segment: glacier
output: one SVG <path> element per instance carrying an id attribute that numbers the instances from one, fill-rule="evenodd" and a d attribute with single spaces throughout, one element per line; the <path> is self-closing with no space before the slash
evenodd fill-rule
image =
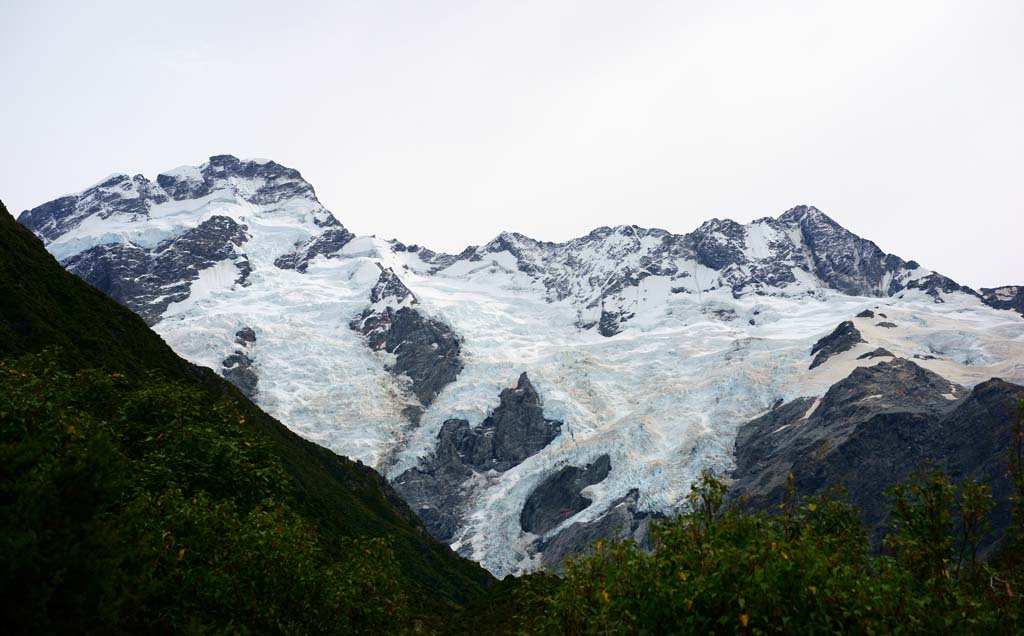
<path id="1" fill-rule="evenodd" d="M 714 219 L 686 236 L 632 226 L 600 228 L 585 237 L 555 245 L 508 232 L 455 256 L 372 236 L 353 236 L 331 253 L 312 255 L 304 272 L 274 263 L 339 224 L 297 172 L 267 160 L 247 161 L 221 155 L 202 165 L 171 170 L 151 182 L 141 176 L 115 175 L 92 188 L 23 213 L 19 220 L 38 234 L 62 263 L 98 246 L 131 245 L 148 251 L 218 215 L 244 226 L 245 240 L 237 249 L 251 268 L 241 283 L 237 260 L 217 260 L 178 277 L 189 293 L 155 318 L 153 327 L 182 357 L 217 370 L 236 347 L 235 333 L 248 326 L 257 336 L 247 351 L 259 380 L 256 403 L 301 435 L 373 467 L 392 480 L 433 454 L 443 422 L 458 417 L 478 426 L 498 404 L 499 393 L 526 371 L 541 397 L 545 416 L 563 422 L 560 435 L 544 449 L 504 472 L 477 475 L 452 547 L 500 576 L 536 568 L 542 539 L 520 529 L 519 512 L 537 485 L 564 466 L 584 466 L 607 453 L 612 461 L 608 477 L 583 492 L 593 503 L 545 534 L 549 539 L 572 524 L 593 521 L 626 492 L 639 490 L 638 508 L 663 515 L 680 510 L 692 483 L 705 468 L 726 476 L 734 465 L 733 448 L 738 426 L 781 403 L 802 396 L 819 397 L 856 367 L 877 364 L 879 359 L 859 357 L 880 346 L 968 388 L 993 377 L 1024 382 L 1024 316 L 988 305 L 981 295 L 911 261 L 881 253 L 874 244 L 848 233 L 815 208 L 802 207 L 746 225 Z M 462 340 L 462 371 L 429 405 L 421 405 L 411 391 L 409 378 L 388 372 L 395 355 L 371 349 L 349 323 L 367 308 L 382 269 L 391 269 L 415 296 L 418 311 L 449 326 Z M 809 371 L 811 345 L 845 319 L 853 321 L 865 341 Z M 418 422 L 407 417 L 409 406 L 423 407 Z M 874 318 L 855 317 L 866 308 L 876 313 Z"/>

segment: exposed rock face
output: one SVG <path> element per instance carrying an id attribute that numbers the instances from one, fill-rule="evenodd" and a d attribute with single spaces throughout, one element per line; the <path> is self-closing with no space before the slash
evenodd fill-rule
<path id="1" fill-rule="evenodd" d="M 962 286 L 947 277 L 934 272 L 926 276 L 913 280 L 907 282 L 904 289 L 909 290 L 917 289 L 923 291 L 933 298 L 933 301 L 937 303 L 944 303 L 943 294 L 947 294 L 959 292 L 974 296 L 979 296 L 978 292 L 966 286 Z"/>
<path id="2" fill-rule="evenodd" d="M 582 468 L 569 465 L 543 481 L 529 496 L 521 513 L 520 524 L 524 531 L 539 535 L 543 535 L 567 519 L 588 507 L 592 500 L 582 495 L 582 490 L 605 479 L 611 470 L 610 456 L 606 454 L 600 456 L 592 463 Z"/>
<path id="3" fill-rule="evenodd" d="M 471 485 L 467 482 L 474 472 L 457 460 L 457 452 L 443 444 L 438 446 L 434 457 L 426 461 L 423 466 L 409 469 L 393 480 L 392 484 L 423 522 L 432 537 L 442 542 L 451 542 L 460 522 Z"/>
<path id="4" fill-rule="evenodd" d="M 250 327 L 246 326 L 236 332 L 235 342 L 240 347 L 222 361 L 222 376 L 241 390 L 245 395 L 251 399 L 255 398 L 257 394 L 258 376 L 253 367 L 254 360 L 248 355 L 248 351 L 256 341 L 255 331 Z"/>
<path id="5" fill-rule="evenodd" d="M 898 271 L 906 264 L 896 257 L 884 254 L 874 243 L 856 236 L 813 207 L 799 206 L 782 215 L 779 220 L 784 223 L 799 228 L 803 241 L 810 253 L 808 269 L 832 288 L 851 295 L 887 295 L 892 293 L 891 289 L 881 289 L 880 284 L 886 274 Z"/>
<path id="6" fill-rule="evenodd" d="M 466 420 L 450 419 L 442 425 L 435 453 L 419 467 L 405 471 L 394 480 L 395 487 L 418 513 L 434 537 L 441 541 L 450 541 L 458 526 L 471 477 L 478 473 L 506 471 L 547 446 L 560 432 L 561 422 L 544 418 L 539 396 L 524 372 L 515 387 L 501 391 L 499 406 L 475 429 Z"/>
<path id="7" fill-rule="evenodd" d="M 274 263 L 280 269 L 293 269 L 302 273 L 306 273 L 310 261 L 318 256 L 324 256 L 328 258 L 336 257 L 338 252 L 355 237 L 351 232 L 341 226 L 329 228 L 323 232 L 296 246 L 295 251 L 278 257 Z"/>
<path id="8" fill-rule="evenodd" d="M 412 391 L 424 405 L 430 404 L 445 386 L 456 379 L 463 366 L 460 356 L 462 342 L 449 326 L 437 320 L 425 317 L 419 312 L 408 307 L 402 307 L 394 315 L 383 348 L 397 356 L 395 364 L 388 370 L 395 374 L 404 374 L 412 380 Z"/>
<path id="9" fill-rule="evenodd" d="M 898 327 L 895 323 L 888 321 L 882 321 L 875 324 L 875 326 L 889 329 Z"/>
<path id="10" fill-rule="evenodd" d="M 503 472 L 516 465 L 545 447 L 558 436 L 562 422 L 544 417 L 540 398 L 525 372 L 521 373 L 516 388 L 505 389 L 501 392 L 499 405 L 478 427 L 472 428 L 466 420 L 449 420 L 443 425 L 440 435 L 440 447 L 450 443 L 461 462 L 479 471 L 493 470 Z"/>
<path id="11" fill-rule="evenodd" d="M 869 309 L 865 309 L 856 315 L 856 317 L 861 318 L 875 318 L 875 313 Z"/>
<path id="12" fill-rule="evenodd" d="M 377 282 L 371 291 L 370 299 L 372 304 L 376 304 L 384 302 L 392 301 L 397 304 L 401 304 L 407 301 L 415 305 L 418 302 L 414 295 L 395 273 L 391 268 L 381 270 L 381 274 Z"/>
<path id="13" fill-rule="evenodd" d="M 162 174 L 157 176 L 157 185 L 174 200 L 194 199 L 203 197 L 218 189 L 222 189 L 234 179 L 243 180 L 256 187 L 247 187 L 238 189 L 246 200 L 257 205 L 272 205 L 288 199 L 301 198 L 316 198 L 312 185 L 302 179 L 298 171 L 270 161 L 265 162 L 241 160 L 231 155 L 210 156 L 209 162 L 199 168 Z"/>
<path id="14" fill-rule="evenodd" d="M 67 269 L 142 316 L 150 326 L 159 321 L 169 305 L 189 297 L 192 282 L 198 279 L 201 271 L 220 262 L 229 260 L 234 263 L 238 271 L 235 283 L 244 285 L 251 270 L 248 260 L 240 248 L 247 240 L 246 227 L 225 216 L 213 216 L 197 226 L 148 250 L 129 243 L 98 245 L 73 256 L 63 263 Z"/>
<path id="15" fill-rule="evenodd" d="M 713 219 L 706 222 L 692 234 L 691 244 L 698 261 L 711 269 L 720 270 L 725 269 L 731 265 L 742 264 L 746 259 L 743 247 L 746 239 L 745 227 L 729 219 L 722 220 Z"/>
<path id="16" fill-rule="evenodd" d="M 621 330 L 619 325 L 622 321 L 622 316 L 621 312 L 614 312 L 602 311 L 598 326 L 599 332 L 602 336 L 609 337 L 616 335 Z"/>
<path id="17" fill-rule="evenodd" d="M 236 351 L 222 361 L 222 376 L 241 390 L 249 399 L 254 399 L 257 393 L 258 375 L 252 370 L 253 361 L 244 351 Z"/>
<path id="18" fill-rule="evenodd" d="M 879 347 L 874 350 L 864 354 L 858 356 L 857 360 L 866 359 L 872 359 L 878 357 L 896 357 L 885 348 Z"/>
<path id="19" fill-rule="evenodd" d="M 585 552 L 597 540 L 632 539 L 645 549 L 651 547 L 650 525 L 657 516 L 637 510 L 639 491 L 634 489 L 621 498 L 615 500 L 601 516 L 587 523 L 573 523 L 546 542 L 541 542 L 537 548 L 542 551 L 541 559 L 546 569 L 556 572 L 561 571 L 564 562 L 567 557 Z"/>
<path id="20" fill-rule="evenodd" d="M 152 206 L 166 202 L 169 196 L 141 175 L 129 176 L 125 174 L 117 174 L 78 194 L 63 197 L 26 211 L 18 217 L 18 222 L 27 227 L 46 242 L 56 239 L 75 227 L 85 218 L 95 215 L 104 220 L 118 214 L 140 218 L 147 217 Z"/>
<path id="21" fill-rule="evenodd" d="M 844 321 L 837 326 L 835 330 L 815 343 L 812 348 L 811 355 L 815 356 L 808 369 L 813 369 L 822 364 L 834 355 L 850 350 L 857 344 L 864 342 L 861 334 L 851 321 Z"/>
<path id="22" fill-rule="evenodd" d="M 968 391 L 907 360 L 897 359 L 858 369 L 833 386 L 820 400 L 800 397 L 742 426 L 736 441 L 736 468 L 730 496 L 756 509 L 770 510 L 781 501 L 788 473 L 792 471 L 798 495 L 812 495 L 839 484 L 847 490 L 850 502 L 861 509 L 865 523 L 876 531 L 873 536 L 877 543 L 890 506 L 882 492 L 905 479 L 926 460 L 947 470 L 954 478 L 976 477 L 991 485 L 997 501 L 1006 501 L 1010 486 L 1006 473 L 1006 456 L 1015 405 L 1024 388 L 995 379 L 981 384 Z M 996 530 L 1009 522 L 1005 503 L 995 512 Z M 991 548 L 991 536 L 984 547 Z"/>
<path id="23" fill-rule="evenodd" d="M 256 342 L 256 332 L 250 327 L 246 326 L 236 332 L 236 343 L 245 346 Z"/>
<path id="24" fill-rule="evenodd" d="M 463 367 L 461 359 L 461 340 L 447 324 L 424 315 L 412 306 L 418 303 L 413 294 L 391 269 L 382 271 L 370 295 L 371 305 L 350 323 L 351 328 L 363 334 L 371 348 L 395 354 L 395 363 L 387 369 L 393 374 L 407 376 L 411 382 L 411 390 L 423 406 L 429 406 L 446 385 L 454 381 Z"/>
<path id="25" fill-rule="evenodd" d="M 1017 405 L 1024 396 L 1024 386 L 994 378 L 974 387 L 968 397 L 942 421 L 940 439 L 927 449 L 928 456 L 958 479 L 973 479 L 990 485 L 995 506 L 992 516 L 992 528 L 984 549 L 988 554 L 1009 525 L 1011 518 L 1009 502 L 1015 491 L 1008 475 L 1007 455 L 1012 442 L 1012 423 Z"/>
<path id="26" fill-rule="evenodd" d="M 998 309 L 1005 309 L 1015 311 L 1024 316 L 1024 286 L 1014 285 L 1010 285 L 994 288 L 981 288 L 982 300 L 988 305 Z"/>

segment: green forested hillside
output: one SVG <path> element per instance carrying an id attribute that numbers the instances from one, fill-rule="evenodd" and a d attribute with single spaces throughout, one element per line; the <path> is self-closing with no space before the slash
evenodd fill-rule
<path id="1" fill-rule="evenodd" d="M 0 206 L 0 562 L 0 596 L 7 633 L 179 633 L 219 631 L 261 633 L 383 633 L 432 628 L 485 591 L 494 581 L 486 571 L 432 540 L 414 515 L 375 471 L 304 440 L 251 404 L 233 387 L 211 372 L 180 359 L 140 318 L 67 272 Z"/>

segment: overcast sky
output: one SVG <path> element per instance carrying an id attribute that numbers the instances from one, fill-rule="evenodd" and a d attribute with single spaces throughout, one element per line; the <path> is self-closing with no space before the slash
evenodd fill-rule
<path id="1" fill-rule="evenodd" d="M 686 233 L 713 216 L 747 222 L 803 203 L 816 205 L 848 228 L 892 251 L 975 287 L 1024 282 L 1024 8 L 1022 0 L 801 2 L 559 2 L 303 2 L 192 2 L 54 2 L 0 0 L 0 196 L 14 213 L 84 187 L 113 172 L 155 174 L 217 154 L 270 158 L 300 170 L 329 209 L 352 230 L 455 252 L 509 229 L 547 240 L 565 240 L 601 225 L 636 224 Z"/>

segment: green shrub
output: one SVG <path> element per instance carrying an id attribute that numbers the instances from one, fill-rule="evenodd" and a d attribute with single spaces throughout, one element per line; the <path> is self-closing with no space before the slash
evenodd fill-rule
<path id="1" fill-rule="evenodd" d="M 152 376 L 133 383 L 121 375 L 89 370 L 65 374 L 55 353 L 0 361 L 0 592 L 6 633 L 135 633 L 374 634 L 398 631 L 408 622 L 403 584 L 389 546 L 383 539 L 342 538 L 332 545 L 293 508 L 294 487 L 264 442 L 229 403 L 212 403 L 200 390 Z"/>
<path id="2" fill-rule="evenodd" d="M 752 513 L 722 505 L 725 485 L 706 473 L 692 490 L 689 511 L 656 527 L 654 549 L 649 554 L 631 542 L 596 543 L 589 555 L 569 562 L 562 579 L 546 575 L 527 577 L 520 586 L 518 610 L 525 634 L 874 634 L 1018 634 L 1023 626 L 1013 598 L 994 591 L 972 553 L 989 507 L 986 490 L 974 484 L 965 485 L 957 500 L 957 489 L 946 476 L 935 472 L 894 491 L 894 526 L 888 542 L 891 554 L 871 557 L 857 510 L 841 502 L 840 492 L 798 501 L 790 493 L 777 514 Z"/>

